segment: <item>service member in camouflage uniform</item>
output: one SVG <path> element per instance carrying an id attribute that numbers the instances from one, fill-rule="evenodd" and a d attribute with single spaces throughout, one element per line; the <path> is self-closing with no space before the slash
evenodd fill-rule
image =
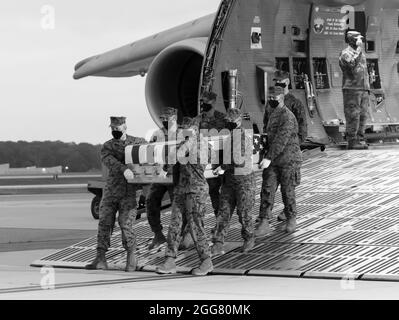
<path id="1" fill-rule="evenodd" d="M 200 138 L 199 129 L 193 119 L 185 117 L 183 125 L 183 130 L 191 129 L 194 134 L 184 142 L 178 149 L 178 167 L 179 169 L 177 178 L 178 182 L 174 190 L 174 200 L 172 206 L 172 213 L 167 240 L 166 257 L 165 263 L 161 266 L 157 267 L 156 272 L 162 274 L 170 274 L 176 272 L 176 267 L 175 260 L 177 256 L 178 248 L 181 238 L 181 231 L 183 223 L 183 216 L 186 216 L 188 227 L 195 244 L 201 262 L 200 266 L 191 272 L 195 275 L 205 275 L 212 271 L 213 267 L 210 255 L 210 250 L 204 226 L 204 217 L 206 213 L 206 202 L 209 190 L 207 182 L 204 176 L 204 172 L 206 165 L 200 162 L 208 162 L 210 154 L 207 141 Z M 197 157 L 192 161 L 185 161 L 183 165 L 182 159 L 189 154 L 193 154 L 197 151 Z"/>
<path id="2" fill-rule="evenodd" d="M 255 202 L 255 180 L 252 166 L 253 134 L 241 127 L 242 121 L 242 112 L 238 109 L 229 109 L 225 118 L 228 122 L 227 127 L 231 132 L 231 150 L 232 158 L 231 164 L 222 164 L 222 166 L 216 169 L 216 173 L 223 173 L 223 181 L 220 202 L 220 209 L 215 234 L 213 238 L 212 256 L 220 255 L 224 253 L 223 245 L 230 221 L 235 208 L 237 207 L 237 212 L 242 228 L 241 233 L 244 240 L 242 251 L 247 252 L 253 248 L 255 243 L 252 217 L 251 212 Z"/>
<path id="3" fill-rule="evenodd" d="M 345 39 L 348 44 L 347 48 L 343 50 L 339 58 L 340 67 L 343 73 L 343 90 L 344 110 L 346 121 L 346 137 L 348 144 L 348 149 L 368 149 L 367 145 L 361 143 L 364 139 L 365 128 L 367 119 L 367 112 L 369 101 L 370 84 L 366 57 L 362 47 L 363 47 L 362 35 L 356 31 L 347 31 Z"/>
<path id="4" fill-rule="evenodd" d="M 205 92 L 202 94 L 201 113 L 196 120 L 200 122 L 200 129 L 209 130 L 215 129 L 219 132 L 226 127 L 225 114 L 214 109 L 214 105 L 216 101 L 217 95 L 212 92 Z M 219 206 L 220 190 L 222 182 L 220 177 L 208 179 L 209 193 L 211 201 L 215 216 L 216 217 L 218 216 Z M 217 168 L 219 164 L 214 164 L 213 169 Z"/>
<path id="5" fill-rule="evenodd" d="M 305 108 L 301 101 L 294 96 L 289 90 L 290 80 L 290 76 L 288 72 L 280 70 L 277 70 L 274 75 L 275 86 L 278 86 L 284 88 L 284 103 L 287 108 L 293 113 L 297 121 L 298 125 L 298 137 L 300 145 L 305 142 L 308 133 L 307 130 L 307 121 Z M 263 121 L 264 125 L 263 129 L 266 133 L 268 121 L 274 109 L 267 104 Z M 284 212 L 280 212 L 277 218 L 279 222 L 280 221 L 285 221 L 286 219 Z M 269 220 L 273 217 L 269 216 Z"/>
<path id="6" fill-rule="evenodd" d="M 296 208 L 295 187 L 300 184 L 300 170 L 302 159 L 298 138 L 298 125 L 295 117 L 291 111 L 284 105 L 284 90 L 280 87 L 269 87 L 269 105 L 275 109 L 272 113 L 267 126 L 266 130 L 268 137 L 268 149 L 259 166 L 264 169 L 263 174 L 263 180 L 261 192 L 261 200 L 258 224 L 255 230 L 255 237 L 264 236 L 271 232 L 268 220 L 273 208 L 275 195 L 278 185 L 280 185 L 284 206 L 284 213 L 287 219 L 282 229 L 290 233 L 295 231 L 296 227 L 296 216 L 297 212 Z"/>
<path id="7" fill-rule="evenodd" d="M 162 231 L 162 227 L 160 215 L 162 200 L 166 192 L 168 192 L 171 203 L 173 200 L 173 185 L 168 185 L 155 183 L 151 185 L 149 193 L 146 200 L 147 216 L 150 227 L 154 234 L 154 237 L 149 246 L 150 250 L 158 247 L 163 243 L 167 241 Z M 168 133 L 171 133 L 175 137 L 172 137 L 173 140 L 177 139 L 177 109 L 168 107 L 164 108 L 160 117 L 163 127 L 153 134 L 150 140 L 150 143 L 159 142 L 164 142 L 168 141 Z M 167 164 L 163 167 L 166 169 L 168 175 L 172 174 L 173 165 Z"/>
<path id="8" fill-rule="evenodd" d="M 85 267 L 88 269 L 107 269 L 107 264 L 105 254 L 110 246 L 110 241 L 116 217 L 116 213 L 119 212 L 118 219 L 122 234 L 122 243 L 127 253 L 126 271 L 130 272 L 136 270 L 137 260 L 135 255 L 136 247 L 136 236 L 133 228 L 136 217 L 136 186 L 127 182 L 128 179 L 134 179 L 134 174 L 125 164 L 125 147 L 132 144 L 141 144 L 146 143 L 145 139 L 126 135 L 126 128 L 125 117 L 111 117 L 111 127 L 113 138 L 102 145 L 101 154 L 101 159 L 103 164 L 108 168 L 109 172 L 99 210 L 99 218 L 97 242 L 97 255 L 93 262 Z"/>

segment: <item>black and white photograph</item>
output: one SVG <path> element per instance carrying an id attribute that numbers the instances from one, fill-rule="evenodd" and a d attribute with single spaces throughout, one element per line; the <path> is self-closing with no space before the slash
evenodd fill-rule
<path id="1" fill-rule="evenodd" d="M 112 1 L 4 0 L 0 1 L 0 75 L 0 300 L 48 301 L 73 300 L 127 300 L 137 304 L 142 319 L 204 317 L 208 319 L 226 316 L 251 319 L 267 313 L 260 303 L 290 301 L 399 300 L 399 0 L 116 0 Z"/>

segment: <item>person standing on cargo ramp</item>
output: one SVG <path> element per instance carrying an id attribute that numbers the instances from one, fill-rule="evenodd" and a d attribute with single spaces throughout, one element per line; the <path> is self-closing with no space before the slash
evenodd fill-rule
<path id="1" fill-rule="evenodd" d="M 277 70 L 274 75 L 275 86 L 282 87 L 284 90 L 284 103 L 287 108 L 293 113 L 297 121 L 298 125 L 298 137 L 300 145 L 305 142 L 308 135 L 307 121 L 305 108 L 301 101 L 294 96 L 289 90 L 290 80 L 290 76 L 288 72 L 280 70 Z M 275 109 L 271 108 L 267 103 L 263 121 L 264 125 L 263 131 L 266 132 L 269 119 L 272 113 Z M 286 219 L 284 212 L 280 212 L 277 218 L 278 221 L 285 221 Z M 273 217 L 269 216 L 269 220 Z"/>
<path id="2" fill-rule="evenodd" d="M 284 90 L 280 87 L 269 87 L 269 105 L 275 109 L 272 113 L 267 126 L 266 130 L 268 138 L 268 147 L 266 153 L 258 166 L 263 169 L 260 210 L 258 218 L 258 224 L 255 230 L 255 237 L 265 236 L 270 233 L 270 228 L 268 220 L 274 206 L 275 194 L 278 185 L 280 185 L 284 207 L 284 213 L 286 217 L 286 222 L 283 227 L 283 231 L 290 233 L 296 231 L 296 216 L 297 212 L 295 194 L 295 187 L 300 184 L 300 169 L 302 161 L 302 156 L 298 139 L 298 125 L 294 115 L 284 104 Z"/>
<path id="3" fill-rule="evenodd" d="M 146 200 L 147 216 L 150 227 L 154 234 L 154 237 L 152 241 L 149 245 L 149 250 L 151 250 L 158 247 L 166 241 L 166 239 L 162 231 L 163 228 L 161 223 L 160 214 L 162 204 L 162 200 L 166 192 L 168 192 L 171 203 L 173 202 L 173 185 L 155 183 L 151 185 L 149 193 Z M 173 140 L 177 138 L 176 134 L 177 130 L 177 109 L 169 107 L 165 107 L 162 111 L 160 118 L 163 125 L 161 129 L 156 132 L 150 139 L 150 143 L 159 142 L 167 142 L 170 138 Z M 164 168 L 168 175 L 172 175 L 173 165 L 171 164 L 166 164 Z M 175 136 L 173 137 L 168 137 L 169 133 Z"/>
<path id="4" fill-rule="evenodd" d="M 367 119 L 367 113 L 369 101 L 370 83 L 366 57 L 363 48 L 363 37 L 359 32 L 348 30 L 345 35 L 345 40 L 348 45 L 348 47 L 342 51 L 338 61 L 343 74 L 343 94 L 344 110 L 346 121 L 346 137 L 348 144 L 348 149 L 355 149 L 357 150 L 368 149 L 368 145 L 360 143 L 364 141 L 365 128 Z"/>
<path id="5" fill-rule="evenodd" d="M 216 232 L 213 238 L 212 256 L 216 256 L 224 253 L 224 242 L 228 229 L 232 214 L 237 206 L 238 219 L 242 225 L 241 235 L 244 241 L 242 248 L 242 252 L 246 253 L 252 249 L 255 243 L 253 222 L 251 212 L 255 202 L 255 179 L 252 166 L 253 142 L 253 134 L 250 130 L 246 130 L 241 126 L 242 122 L 242 112 L 238 109 L 228 109 L 226 117 L 227 127 L 231 133 L 230 143 L 231 147 L 230 151 L 232 156 L 231 163 L 226 164 L 224 163 L 213 172 L 217 174 L 223 174 L 223 182 L 221 191 L 219 216 L 217 218 Z"/>
<path id="6" fill-rule="evenodd" d="M 156 272 L 160 274 L 169 274 L 176 273 L 176 267 L 175 260 L 177 256 L 183 222 L 183 218 L 185 215 L 191 236 L 194 241 L 201 263 L 199 267 L 193 269 L 192 274 L 200 276 L 206 275 L 213 270 L 213 267 L 210 255 L 210 250 L 204 226 L 204 217 L 206 213 L 206 203 L 209 190 L 207 182 L 204 176 L 205 168 L 211 157 L 207 139 L 202 139 L 199 133 L 199 129 L 195 120 L 187 117 L 183 121 L 182 126 L 184 135 L 190 131 L 191 136 L 186 138 L 186 141 L 179 147 L 177 152 L 178 162 L 174 169 L 178 167 L 178 171 L 175 177 L 178 182 L 174 190 L 174 198 L 172 206 L 172 212 L 167 239 L 166 260 L 162 266 L 157 267 Z"/>
<path id="7" fill-rule="evenodd" d="M 134 174 L 125 164 L 125 147 L 129 145 L 146 144 L 145 139 L 127 135 L 126 131 L 127 129 L 125 117 L 111 117 L 111 127 L 113 139 L 104 143 L 101 150 L 101 162 L 108 168 L 109 172 L 99 210 L 99 219 L 97 241 L 97 255 L 91 264 L 86 265 L 86 269 L 108 269 L 105 255 L 110 245 L 110 240 L 115 222 L 116 214 L 119 211 L 118 220 L 122 235 L 122 242 L 123 246 L 127 252 L 127 258 L 125 271 L 130 272 L 135 271 L 137 264 L 136 253 L 136 236 L 133 228 L 137 212 L 136 194 L 137 188 L 136 186 L 127 182 L 127 180 L 134 179 Z"/>

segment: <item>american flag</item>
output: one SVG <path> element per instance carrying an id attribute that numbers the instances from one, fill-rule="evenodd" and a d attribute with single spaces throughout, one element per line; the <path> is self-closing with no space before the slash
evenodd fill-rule
<path id="1" fill-rule="evenodd" d="M 263 134 L 254 134 L 253 137 L 253 154 L 256 155 L 256 154 L 261 153 L 266 149 L 267 141 L 267 136 Z"/>

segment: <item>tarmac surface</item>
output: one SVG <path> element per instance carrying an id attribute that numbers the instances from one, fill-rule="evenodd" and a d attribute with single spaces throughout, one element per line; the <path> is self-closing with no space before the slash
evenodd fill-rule
<path id="1" fill-rule="evenodd" d="M 195 277 L 184 274 L 168 277 L 156 275 L 152 272 L 144 272 L 126 273 L 122 271 L 96 271 L 65 269 L 60 268 L 54 269 L 29 267 L 30 263 L 36 259 L 57 252 L 60 247 L 65 247 L 96 234 L 97 222 L 90 215 L 89 206 L 92 196 L 88 193 L 76 194 L 37 195 L 25 196 L 0 196 L 0 241 L 3 252 L 0 252 L 0 299 L 76 299 L 80 300 L 93 299 L 130 299 L 145 300 L 170 299 L 174 300 L 189 299 L 213 300 L 218 299 L 240 300 L 253 299 L 271 300 L 290 299 L 399 299 L 399 282 L 367 281 L 359 281 L 351 279 L 313 279 L 282 277 L 270 277 L 223 275 L 213 275 L 206 277 Z M 53 288 L 51 279 L 55 279 Z"/>

